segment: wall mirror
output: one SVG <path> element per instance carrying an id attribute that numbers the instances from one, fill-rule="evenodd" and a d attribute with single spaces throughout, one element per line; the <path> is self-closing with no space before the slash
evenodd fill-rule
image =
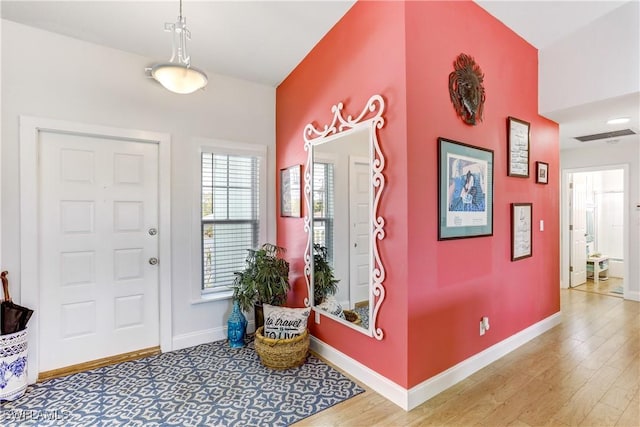
<path id="1" fill-rule="evenodd" d="M 385 272 L 378 250 L 378 243 L 385 237 L 384 220 L 377 212 L 379 203 L 385 184 L 383 172 L 385 162 L 378 140 L 377 130 L 383 127 L 384 100 L 379 94 L 370 98 L 360 114 L 354 118 L 350 115 L 344 116 L 342 103 L 332 106 L 333 122 L 319 129 L 311 123 L 306 126 L 304 132 L 304 147 L 308 154 L 305 167 L 304 190 L 306 209 L 304 228 L 308 236 L 305 252 L 305 276 L 308 292 L 305 304 L 313 307 L 316 313 L 330 317 L 343 324 L 365 334 L 379 339 L 383 339 L 383 331 L 377 324 L 377 315 L 385 296 L 384 280 Z M 326 278 L 327 265 L 337 281 L 334 292 L 322 295 L 320 281 Z"/>

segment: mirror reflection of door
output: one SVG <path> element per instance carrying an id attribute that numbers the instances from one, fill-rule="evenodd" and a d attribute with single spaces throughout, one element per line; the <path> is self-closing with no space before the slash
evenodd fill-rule
<path id="1" fill-rule="evenodd" d="M 372 231 L 371 208 L 371 184 L 370 133 L 368 129 L 350 133 L 313 147 L 312 201 L 313 211 L 313 243 L 326 247 L 328 261 L 333 268 L 335 277 L 338 281 L 337 291 L 333 297 L 343 310 L 351 310 L 358 308 L 368 315 L 371 298 L 371 235 Z M 363 322 L 357 325 L 368 329 L 368 322 Z"/>
<path id="2" fill-rule="evenodd" d="M 369 300 L 369 289 L 371 265 L 370 240 L 371 231 L 370 210 L 370 183 L 371 171 L 368 158 L 351 157 L 350 163 L 349 207 L 350 217 L 350 268 L 350 303 L 349 308 L 364 307 L 368 306 Z"/>

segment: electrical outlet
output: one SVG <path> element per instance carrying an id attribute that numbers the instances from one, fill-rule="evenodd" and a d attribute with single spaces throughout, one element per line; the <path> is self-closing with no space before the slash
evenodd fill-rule
<path id="1" fill-rule="evenodd" d="M 485 333 L 486 332 L 485 327 L 483 321 L 484 320 L 480 320 L 479 331 L 480 336 L 483 336 Z"/>
<path id="2" fill-rule="evenodd" d="M 490 329 L 489 318 L 487 317 L 483 317 L 482 320 L 483 326 L 486 332 L 487 331 Z"/>
<path id="3" fill-rule="evenodd" d="M 316 324 L 320 324 L 320 313 L 318 311 L 314 311 L 315 315 L 315 322 Z"/>

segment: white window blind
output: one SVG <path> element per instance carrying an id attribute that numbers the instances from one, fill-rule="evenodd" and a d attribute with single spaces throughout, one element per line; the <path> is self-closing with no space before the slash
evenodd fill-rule
<path id="1" fill-rule="evenodd" d="M 202 232 L 202 291 L 228 291 L 235 277 L 234 272 L 243 270 L 248 249 L 257 247 L 258 243 L 260 222 L 259 213 L 259 172 L 260 162 L 258 157 L 220 154 L 204 152 L 202 156 L 202 196 L 201 200 L 202 214 L 201 228 Z"/>
<path id="2" fill-rule="evenodd" d="M 314 162 L 313 167 L 314 168 L 313 175 L 314 179 L 313 186 L 313 244 L 319 244 L 327 248 L 327 258 L 331 264 L 333 260 L 333 235 L 334 213 L 334 181 L 333 164 L 329 163 Z"/>

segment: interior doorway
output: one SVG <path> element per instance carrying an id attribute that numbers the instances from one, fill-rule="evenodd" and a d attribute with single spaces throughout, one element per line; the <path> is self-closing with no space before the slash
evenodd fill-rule
<path id="1" fill-rule="evenodd" d="M 576 169 L 563 171 L 562 190 L 562 270 L 561 285 L 565 287 L 622 297 L 627 289 L 627 279 L 629 274 L 628 209 L 628 165 L 615 165 L 606 167 Z"/>

